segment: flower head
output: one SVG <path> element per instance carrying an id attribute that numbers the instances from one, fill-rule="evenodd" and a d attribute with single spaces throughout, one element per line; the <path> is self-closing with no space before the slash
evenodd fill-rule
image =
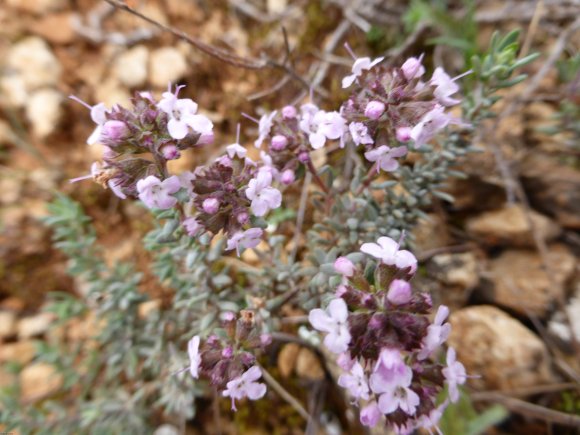
<path id="1" fill-rule="evenodd" d="M 346 351 L 351 338 L 347 323 L 348 315 L 348 309 L 344 300 L 340 298 L 331 301 L 328 306 L 326 311 L 319 309 L 314 309 L 309 312 L 309 320 L 313 327 L 318 330 L 327 333 L 324 343 L 331 352 L 339 354 Z"/>
<path id="2" fill-rule="evenodd" d="M 179 178 L 176 176 L 172 176 L 162 181 L 155 176 L 151 175 L 143 179 L 139 180 L 136 185 L 138 196 L 148 208 L 168 209 L 176 205 L 178 199 L 171 195 L 175 193 L 182 187 Z"/>
<path id="3" fill-rule="evenodd" d="M 260 368 L 257 366 L 253 366 L 241 375 L 227 383 L 227 389 L 222 392 L 223 397 L 231 397 L 232 406 L 232 410 L 236 411 L 235 400 L 239 400 L 247 397 L 251 400 L 257 400 L 263 397 L 267 390 L 266 385 L 258 382 L 256 382 L 262 375 Z"/>

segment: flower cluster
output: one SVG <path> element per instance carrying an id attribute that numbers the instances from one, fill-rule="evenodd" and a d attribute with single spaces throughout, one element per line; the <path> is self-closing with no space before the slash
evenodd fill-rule
<path id="1" fill-rule="evenodd" d="M 448 315 L 448 307 L 440 306 L 432 323 L 427 319 L 432 309 L 431 297 L 425 293 L 414 293 L 409 282 L 417 268 L 417 260 L 411 252 L 400 249 L 399 243 L 387 237 L 380 237 L 377 243 L 364 243 L 360 251 L 378 259 L 371 282 L 347 257 L 339 257 L 334 264 L 336 272 L 344 277 L 327 309 L 313 309 L 309 315 L 309 321 L 315 329 L 325 333 L 324 345 L 337 356 L 337 363 L 344 371 L 338 379 L 339 385 L 346 389 L 355 403 L 362 402 L 360 420 L 363 425 L 375 427 L 384 416 L 387 425 L 402 433 L 421 427 L 429 429 L 434 428 L 448 403 L 458 401 L 458 386 L 467 380 L 464 366 L 455 359 L 455 350 L 448 348 L 446 366 L 431 358 L 446 340 L 450 332 L 450 324 L 445 322 Z M 447 383 L 450 398 L 438 404 L 437 398 Z"/>
<path id="2" fill-rule="evenodd" d="M 368 58 L 355 59 L 352 69 L 352 74 L 343 79 L 343 88 L 349 88 L 355 83 L 354 89 L 350 97 L 342 106 L 340 112 L 348 126 L 349 139 L 357 146 L 364 145 L 366 159 L 375 163 L 377 170 L 394 171 L 399 165 L 395 159 L 408 153 L 405 144 L 409 143 L 418 148 L 432 140 L 438 132 L 450 124 L 460 122 L 446 111 L 447 107 L 458 104 L 461 100 L 451 97 L 460 90 L 455 81 L 460 77 L 450 78 L 441 67 L 435 69 L 431 79 L 425 82 L 420 79 L 426 73 L 420 59 L 411 57 L 399 68 L 389 68 L 381 66 L 382 57 L 372 61 Z"/>
<path id="3" fill-rule="evenodd" d="M 238 319 L 232 312 L 225 313 L 222 322 L 224 333 L 212 335 L 202 344 L 200 336 L 195 336 L 188 342 L 188 351 L 190 362 L 188 369 L 193 378 L 197 379 L 201 376 L 208 378 L 224 397 L 230 397 L 232 402 L 232 409 L 236 411 L 235 400 L 240 400 L 246 397 L 252 400 L 258 400 L 266 394 L 266 386 L 258 381 L 262 374 L 261 369 L 256 364 L 255 352 L 264 348 L 271 342 L 271 337 L 266 334 L 260 334 L 256 325 L 253 312 L 246 310 L 242 310 Z"/>

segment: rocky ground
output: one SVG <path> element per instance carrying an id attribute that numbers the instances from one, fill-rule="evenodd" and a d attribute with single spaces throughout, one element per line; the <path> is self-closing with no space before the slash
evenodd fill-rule
<path id="1" fill-rule="evenodd" d="M 527 408 L 514 405 L 509 399 L 539 404 L 552 410 L 580 414 L 579 398 L 580 360 L 572 336 L 580 340 L 580 284 L 577 259 L 580 252 L 580 173 L 578 169 L 578 144 L 572 148 L 570 134 L 547 135 L 537 128 L 551 123 L 564 96 L 570 98 L 570 88 L 560 80 L 550 52 L 561 58 L 578 51 L 578 3 L 545 1 L 538 25 L 532 25 L 536 2 L 478 2 L 479 44 L 485 46 L 493 29 L 523 27 L 533 50 L 542 51 L 542 57 L 528 69 L 531 79 L 515 87 L 497 107 L 507 115 L 491 123 L 478 139 L 482 152 L 471 156 L 461 165 L 468 178 L 451 182 L 447 189 L 456 199 L 452 206 L 438 201 L 416 231 L 417 251 L 426 272 L 417 278 L 452 310 L 453 333 L 450 340 L 469 373 L 480 375 L 469 382 L 475 403 L 501 402 L 512 411 L 511 433 L 548 433 L 546 427 L 558 420 L 553 414 L 539 417 Z M 218 133 L 215 143 L 231 143 L 240 112 L 254 112 L 257 105 L 267 107 L 305 95 L 300 85 L 291 81 L 274 93 L 256 94 L 277 84 L 283 73 L 237 69 L 200 53 L 192 46 L 102 2 L 86 0 L 4 0 L 0 10 L 0 387 L 20 382 L 23 405 L 48 396 L 62 383 L 51 364 L 34 362 L 38 344 L 65 336 L 70 340 L 85 340 L 97 328 L 91 319 L 66 327 L 54 327 L 52 315 L 40 312 L 50 292 L 80 292 L 79 285 L 66 276 L 66 259 L 51 247 L 49 230 L 38 221 L 46 212 L 46 203 L 58 189 L 81 201 L 93 219 L 111 262 L 127 258 L 147 261 L 138 239 L 148 226 L 139 209 L 119 201 L 94 183 L 68 184 L 68 179 L 87 173 L 91 162 L 100 157 L 84 141 L 93 129 L 86 108 L 66 98 L 73 93 L 91 104 L 102 101 L 107 105 L 127 102 L 132 91 L 146 89 L 161 93 L 170 81 L 187 83 L 187 94 L 208 110 Z M 397 25 L 384 33 L 385 42 L 369 42 L 360 28 L 365 23 L 381 26 L 363 13 L 358 14 L 363 24 L 349 17 L 343 2 L 232 1 L 138 0 L 128 2 L 161 23 L 168 23 L 212 43 L 245 55 L 278 57 L 283 51 L 284 39 L 278 23 L 282 20 L 296 54 L 296 70 L 310 81 L 317 77 L 327 96 L 321 104 L 332 105 L 348 59 L 340 46 L 346 39 L 361 52 L 384 50 L 396 41 Z M 306 349 L 290 343 L 278 355 L 279 374 L 307 379 L 323 376 L 315 356 Z M 392 2 L 396 5 L 383 12 L 396 22 L 407 2 Z M 562 400 L 561 391 L 570 391 L 575 400 L 571 410 Z M 439 59 L 454 59 L 451 49 L 435 51 Z M 15 362 L 24 368 L 16 375 L 5 367 Z M 180 160 L 179 165 L 194 166 L 196 157 Z M 419 33 L 419 41 L 411 45 L 421 47 L 428 37 Z M 156 305 L 143 306 L 144 315 Z"/>

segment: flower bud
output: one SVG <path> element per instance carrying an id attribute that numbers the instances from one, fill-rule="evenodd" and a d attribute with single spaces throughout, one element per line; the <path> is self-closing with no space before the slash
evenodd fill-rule
<path id="1" fill-rule="evenodd" d="M 365 407 L 361 409 L 360 414 L 360 420 L 362 425 L 369 427 L 375 427 L 379 422 L 382 416 L 382 414 L 378 406 L 376 400 L 368 403 Z"/>
<path id="2" fill-rule="evenodd" d="M 203 211 L 208 214 L 215 214 L 219 209 L 220 203 L 218 199 L 214 198 L 208 198 L 203 201 L 202 206 Z"/>
<path id="3" fill-rule="evenodd" d="M 335 295 L 337 298 L 341 298 L 342 297 L 347 293 L 348 289 L 346 286 L 341 284 L 341 285 L 338 286 L 335 291 Z"/>
<path id="4" fill-rule="evenodd" d="M 375 120 L 379 119 L 384 112 L 385 110 L 385 104 L 379 101 L 372 101 L 367 104 L 367 105 L 364 112 L 365 116 L 373 120 Z"/>
<path id="5" fill-rule="evenodd" d="M 178 159 L 181 155 L 179 149 L 175 145 L 170 143 L 163 146 L 160 150 L 161 153 L 166 160 L 174 160 Z"/>
<path id="6" fill-rule="evenodd" d="M 280 177 L 280 182 L 285 185 L 289 185 L 292 184 L 295 180 L 295 174 L 293 170 L 289 169 L 288 169 L 284 171 L 283 171 Z"/>
<path id="7" fill-rule="evenodd" d="M 387 300 L 395 305 L 400 305 L 408 303 L 411 299 L 411 286 L 407 281 L 396 279 L 391 283 L 389 290 L 387 294 Z"/>
<path id="8" fill-rule="evenodd" d="M 213 132 L 208 132 L 210 133 L 205 133 L 201 134 L 196 144 L 197 145 L 210 145 L 214 143 L 214 141 L 215 137 Z"/>
<path id="9" fill-rule="evenodd" d="M 297 115 L 297 111 L 295 107 L 289 105 L 282 108 L 282 115 L 284 119 L 294 119 Z"/>
<path id="10" fill-rule="evenodd" d="M 125 123 L 121 121 L 115 120 L 109 120 L 104 123 L 102 131 L 102 137 L 109 145 L 113 145 L 117 144 L 127 138 L 130 133 L 130 131 Z"/>
<path id="11" fill-rule="evenodd" d="M 308 152 L 307 151 L 303 151 L 298 154 L 298 159 L 301 163 L 305 164 L 309 162 L 310 161 L 310 157 Z"/>
<path id="12" fill-rule="evenodd" d="M 271 149 L 275 151 L 280 151 L 287 147 L 288 141 L 288 140 L 285 136 L 281 135 L 276 135 L 272 138 L 271 143 Z"/>
<path id="13" fill-rule="evenodd" d="M 413 130 L 409 127 L 400 127 L 396 129 L 396 137 L 398 141 L 403 142 L 408 142 L 411 138 L 411 130 Z"/>
<path id="14" fill-rule="evenodd" d="M 350 277 L 354 275 L 355 267 L 353 263 L 347 258 L 342 256 L 338 257 L 334 263 L 334 268 L 336 272 L 346 277 Z"/>
<path id="15" fill-rule="evenodd" d="M 425 73 L 425 69 L 422 65 L 420 60 L 414 57 L 410 57 L 412 58 L 407 59 L 401 67 L 403 74 L 407 80 L 411 80 L 415 78 L 421 77 Z"/>
<path id="16" fill-rule="evenodd" d="M 260 342 L 263 347 L 265 347 L 271 344 L 272 342 L 272 335 L 268 334 L 261 334 L 260 337 Z"/>
<path id="17" fill-rule="evenodd" d="M 243 211 L 236 215 L 236 219 L 240 225 L 244 225 L 249 222 L 249 215 L 247 212 Z"/>
<path id="18" fill-rule="evenodd" d="M 222 355 L 224 358 L 228 358 L 228 359 L 232 357 L 234 352 L 233 353 L 233 348 L 230 346 L 228 346 L 222 350 Z"/>

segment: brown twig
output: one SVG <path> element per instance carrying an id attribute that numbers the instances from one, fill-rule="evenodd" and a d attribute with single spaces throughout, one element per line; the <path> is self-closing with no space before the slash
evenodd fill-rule
<path id="1" fill-rule="evenodd" d="M 472 396 L 472 399 L 478 401 L 496 402 L 501 404 L 513 412 L 533 418 L 556 424 L 573 427 L 580 427 L 580 416 L 565 413 L 534 404 L 512 397 L 506 396 L 500 393 L 480 393 Z"/>

